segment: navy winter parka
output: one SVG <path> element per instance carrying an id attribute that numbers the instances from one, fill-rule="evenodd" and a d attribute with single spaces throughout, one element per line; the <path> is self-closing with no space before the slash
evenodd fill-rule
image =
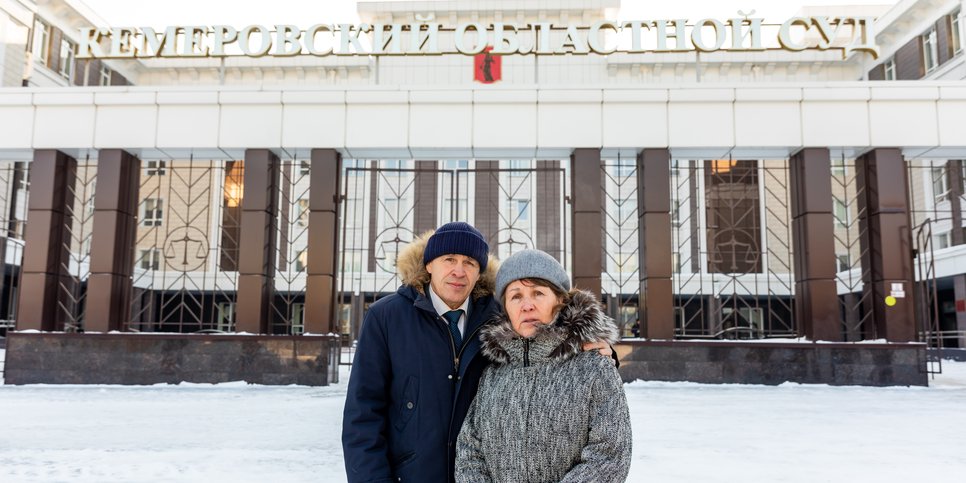
<path id="1" fill-rule="evenodd" d="M 403 284 L 396 293 L 379 300 L 370 307 L 364 319 L 350 376 L 344 413 L 342 441 L 348 482 L 447 482 L 453 480 L 456 440 L 467 412 L 477 391 L 480 377 L 488 361 L 480 353 L 479 329 L 499 310 L 491 295 L 497 263 L 491 258 L 473 293 L 461 348 L 455 348 L 445 322 L 436 312 L 426 291 L 429 278 L 421 262 L 427 234 L 413 242 L 401 253 L 397 264 Z"/>

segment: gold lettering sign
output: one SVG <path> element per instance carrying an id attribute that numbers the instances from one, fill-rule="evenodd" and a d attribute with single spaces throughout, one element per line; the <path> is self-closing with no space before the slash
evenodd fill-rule
<path id="1" fill-rule="evenodd" d="M 81 28 L 78 58 L 114 58 L 268 56 L 330 55 L 351 56 L 477 54 L 489 46 L 493 53 L 504 55 L 571 55 L 657 52 L 763 51 L 763 19 L 742 17 L 724 21 L 708 18 L 689 23 L 686 19 L 616 21 L 604 20 L 588 25 L 543 23 L 523 24 L 504 22 L 485 24 L 477 22 L 446 26 L 436 23 L 390 24 L 317 24 L 304 30 L 292 25 L 250 25 L 240 29 L 225 25 L 203 26 L 175 26 L 159 31 L 149 28 Z M 879 54 L 872 17 L 794 17 L 781 24 L 774 36 L 779 48 L 790 51 L 839 49 L 844 59 L 853 52 L 866 52 L 876 59 Z"/>

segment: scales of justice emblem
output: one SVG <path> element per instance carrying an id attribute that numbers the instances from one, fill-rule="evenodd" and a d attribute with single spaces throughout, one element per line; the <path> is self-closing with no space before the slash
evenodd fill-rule
<path id="1" fill-rule="evenodd" d="M 177 227 L 169 233 L 164 244 L 164 257 L 166 265 L 177 271 L 186 272 L 194 271 L 204 266 L 207 259 L 209 249 L 206 236 L 199 228 L 189 227 Z"/>

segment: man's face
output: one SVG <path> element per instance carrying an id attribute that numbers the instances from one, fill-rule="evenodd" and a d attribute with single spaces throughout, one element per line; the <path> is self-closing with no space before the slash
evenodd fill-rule
<path id="1" fill-rule="evenodd" d="M 435 293 L 452 309 L 458 309 L 469 296 L 480 276 L 480 270 L 479 263 L 473 258 L 457 254 L 447 254 L 436 258 L 425 266 L 431 277 L 431 286 Z"/>

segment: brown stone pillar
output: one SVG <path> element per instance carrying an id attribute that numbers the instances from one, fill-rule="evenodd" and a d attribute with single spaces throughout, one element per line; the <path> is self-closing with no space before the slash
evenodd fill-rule
<path id="1" fill-rule="evenodd" d="M 916 341 L 917 337 L 914 315 L 914 275 L 906 164 L 898 148 L 877 148 L 862 155 L 856 161 L 859 196 L 863 276 L 864 287 L 871 305 L 876 338 L 884 338 L 893 342 Z M 898 298 L 895 306 L 887 306 L 884 298 L 892 294 L 894 285 L 902 290 L 904 297 Z"/>
<path id="2" fill-rule="evenodd" d="M 268 332 L 274 286 L 276 243 L 275 220 L 278 206 L 280 162 L 277 156 L 268 149 L 249 149 L 245 151 L 244 170 L 244 181 L 241 218 L 241 240 L 239 254 L 239 276 L 236 308 L 236 331 L 263 334 Z"/>
<path id="3" fill-rule="evenodd" d="M 536 178 L 536 213 L 531 209 L 531 216 L 536 216 L 536 248 L 548 253 L 559 261 L 563 261 L 564 254 L 562 249 L 561 236 L 561 210 L 563 193 L 560 179 L 561 173 L 558 169 L 559 161 L 541 161 L 536 161 L 537 170 L 535 174 Z"/>
<path id="4" fill-rule="evenodd" d="M 842 337 L 835 277 L 836 263 L 834 247 L 833 199 L 831 189 L 831 166 L 829 150 L 825 148 L 805 148 L 794 154 L 790 159 L 791 206 L 795 288 L 795 317 L 798 322 L 799 332 L 811 340 L 840 341 Z"/>
<path id="5" fill-rule="evenodd" d="M 573 279 L 573 286 L 587 290 L 600 296 L 603 253 L 602 175 L 600 150 L 595 148 L 576 148 L 571 157 L 572 231 L 573 249 L 572 253 Z"/>
<path id="6" fill-rule="evenodd" d="M 489 244 L 491 253 L 498 254 L 499 210 L 499 161 L 476 161 L 475 170 L 474 225 L 483 235 Z"/>
<path id="7" fill-rule="evenodd" d="M 437 226 L 438 195 L 437 176 L 437 161 L 415 161 L 416 171 L 414 185 L 414 230 L 417 235 L 429 230 L 435 230 Z"/>
<path id="8" fill-rule="evenodd" d="M 305 332 L 315 334 L 338 333 L 336 310 L 335 276 L 339 251 L 339 236 L 341 232 L 339 206 L 341 167 L 341 156 L 335 149 L 313 149 L 311 155 L 308 248 L 307 282 L 305 301 Z"/>
<path id="9" fill-rule="evenodd" d="M 85 330 L 99 332 L 122 330 L 129 319 L 130 312 L 135 236 L 141 161 L 133 155 L 120 149 L 106 149 L 99 152 L 97 165 L 98 173 L 94 204 L 90 275 L 88 281 L 85 320 Z"/>
<path id="10" fill-rule="evenodd" d="M 666 149 L 645 149 L 637 157 L 638 204 L 639 224 L 639 263 L 640 285 L 639 316 L 641 337 L 652 339 L 674 339 L 675 324 L 672 281 L 672 250 L 670 179 L 670 152 Z"/>
<path id="11" fill-rule="evenodd" d="M 54 150 L 36 150 L 31 168 L 31 187 L 28 208 L 28 218 L 30 222 L 27 226 L 25 236 L 25 247 L 20 287 L 16 330 L 63 331 L 63 318 L 58 306 L 59 283 L 68 277 L 66 266 L 69 258 L 71 211 L 74 201 L 71 189 L 75 182 L 77 166 L 76 160 L 62 152 Z"/>

